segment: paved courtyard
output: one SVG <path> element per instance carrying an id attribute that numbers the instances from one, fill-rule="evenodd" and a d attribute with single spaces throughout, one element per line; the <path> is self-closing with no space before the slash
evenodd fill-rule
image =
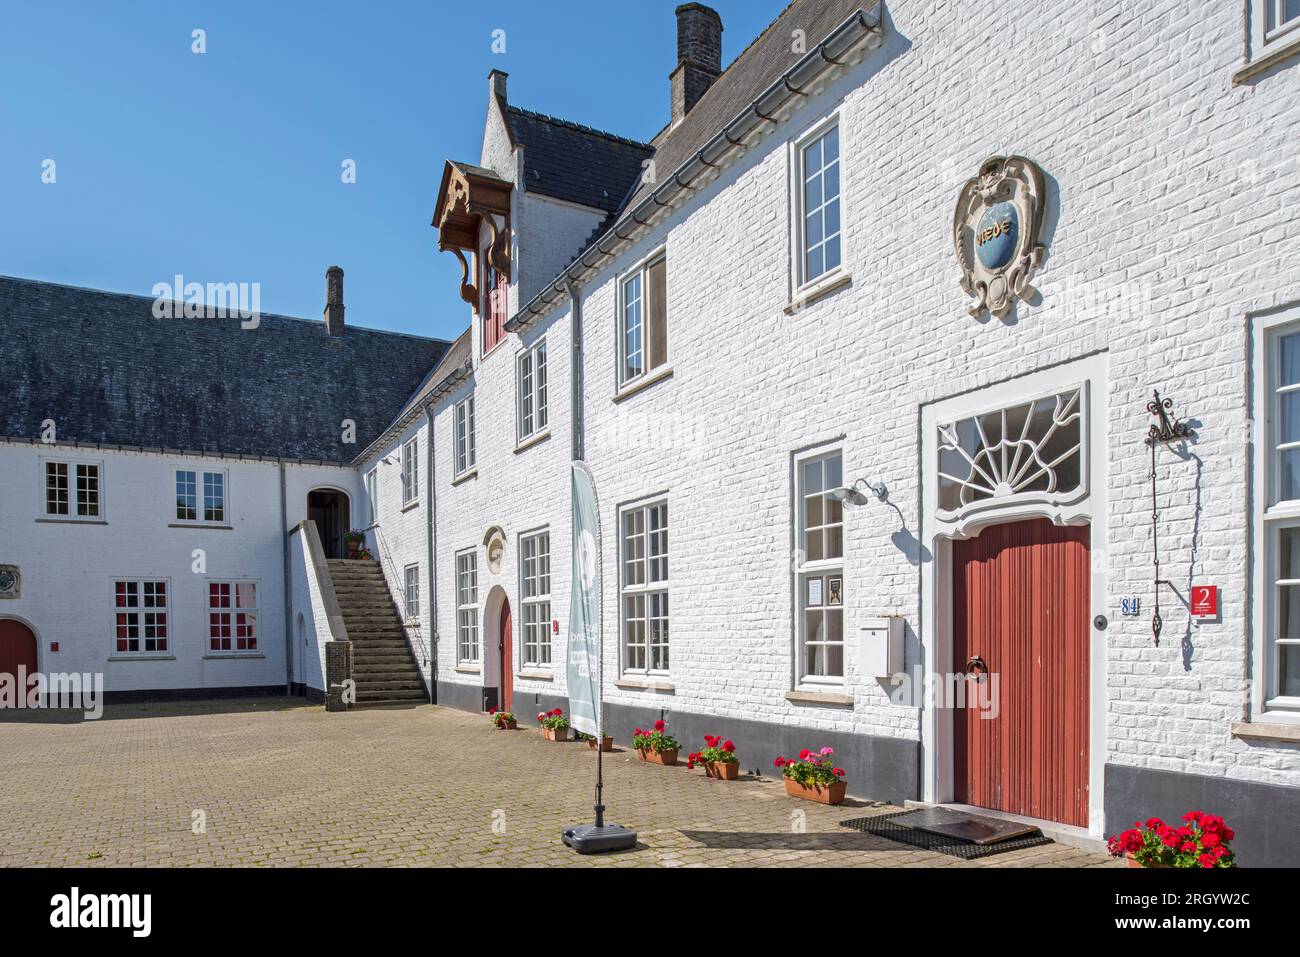
<path id="1" fill-rule="evenodd" d="M 595 756 L 585 745 L 547 743 L 536 730 L 497 732 L 484 717 L 433 707 L 331 714 L 289 698 L 196 704 L 112 706 L 99 721 L 73 721 L 47 712 L 24 721 L 0 720 L 0 865 L 137 866 L 147 865 L 716 866 L 1097 866 L 1109 863 L 1103 856 L 1053 844 L 968 862 L 842 828 L 839 821 L 892 809 L 851 799 L 837 809 L 791 800 L 776 777 L 714 783 L 700 772 L 646 765 L 625 749 L 606 755 L 606 799 L 613 820 L 637 829 L 641 844 L 630 853 L 579 857 L 559 842 L 561 827 L 590 820 Z"/>

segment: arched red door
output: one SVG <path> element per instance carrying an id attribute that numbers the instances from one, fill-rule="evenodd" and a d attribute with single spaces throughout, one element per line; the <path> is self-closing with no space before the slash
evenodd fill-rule
<path id="1" fill-rule="evenodd" d="M 27 626 L 18 621 L 10 619 L 0 619 L 0 674 L 6 673 L 14 676 L 14 686 L 18 688 L 17 684 L 20 666 L 25 669 L 24 673 L 30 678 L 37 671 L 37 647 L 35 635 Z"/>
<path id="2" fill-rule="evenodd" d="M 501 708 L 508 711 L 512 709 L 513 682 L 512 621 L 512 614 L 508 599 L 503 603 L 500 622 L 500 642 L 499 646 L 500 660 L 501 690 Z"/>

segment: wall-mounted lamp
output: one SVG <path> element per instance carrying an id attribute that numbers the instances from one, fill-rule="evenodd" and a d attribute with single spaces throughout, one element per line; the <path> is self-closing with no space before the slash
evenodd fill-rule
<path id="1" fill-rule="evenodd" d="M 395 456 L 391 455 L 387 455 L 389 456 L 384 456 L 381 460 L 382 463 L 386 465 L 392 465 L 397 464 L 398 460 Z"/>
<path id="2" fill-rule="evenodd" d="M 832 489 L 829 494 L 837 500 L 848 505 L 866 505 L 870 500 L 863 490 L 864 488 L 869 491 L 880 501 L 887 501 L 888 493 L 887 487 L 883 481 L 870 482 L 864 478 L 859 478 L 850 486 L 842 486 Z"/>

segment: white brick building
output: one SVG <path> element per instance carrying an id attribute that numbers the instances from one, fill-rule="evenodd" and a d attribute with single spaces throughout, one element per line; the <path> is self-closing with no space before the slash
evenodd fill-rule
<path id="1" fill-rule="evenodd" d="M 521 714 L 565 703 L 565 641 L 570 585 L 569 461 L 580 456 L 593 469 L 601 505 L 606 718 L 619 738 L 662 715 L 688 747 L 710 731 L 736 739 L 746 769 L 807 746 L 836 746 L 855 794 L 976 805 L 1096 837 L 1144 816 L 1203 808 L 1230 818 L 1243 863 L 1295 863 L 1300 770 L 1300 635 L 1293 628 L 1292 527 L 1300 527 L 1300 492 L 1292 489 L 1292 352 L 1300 339 L 1300 172 L 1293 129 L 1300 120 L 1300 22 L 1289 5 L 1253 0 L 1202 8 L 1173 1 L 1079 5 L 895 2 L 880 10 L 838 0 L 797 0 L 724 71 L 717 14 L 694 3 L 681 7 L 669 126 L 645 145 L 513 107 L 501 72 L 491 74 L 482 155 L 446 165 L 435 218 L 442 247 L 463 258 L 472 325 L 334 484 L 376 509 L 369 539 L 396 594 L 417 582 L 407 626 L 413 654 L 438 703 L 473 709 L 504 701 Z M 875 658 L 901 623 L 902 670 L 913 680 L 983 669 L 1001 681 L 998 718 L 907 696 Z M 286 636 L 300 609 L 312 634 L 321 634 L 329 603 L 313 595 L 301 546 L 285 563 L 301 581 L 282 612 Z M 1155 446 L 1155 531 L 1148 403 L 1157 389 L 1193 433 Z M 26 564 L 19 613 L 36 626 L 72 613 L 39 594 Z M 1042 246 L 1029 284 L 1000 304 L 1006 268 Z M 1023 176 L 986 201 L 962 190 L 992 156 L 986 188 L 1005 170 Z M 6 475 L 32 486 L 39 449 L 5 449 Z M 962 255 L 987 279 L 990 313 L 962 289 Z M 171 687 L 277 682 L 205 675 L 177 667 Z M 1193 586 L 1217 585 L 1217 611 L 1193 617 Z M 1006 213 L 953 220 L 959 195 Z M 266 542 L 263 595 L 270 600 L 281 543 Z M 38 570 L 51 544 L 18 535 Z M 152 687 L 133 675 L 109 687 Z"/>

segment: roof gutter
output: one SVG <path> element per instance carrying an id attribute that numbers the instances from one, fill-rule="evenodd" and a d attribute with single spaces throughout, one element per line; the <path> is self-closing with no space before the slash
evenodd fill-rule
<path id="1" fill-rule="evenodd" d="M 401 432 L 427 410 L 451 392 L 470 375 L 472 370 L 471 363 L 468 362 L 447 375 L 428 393 L 396 420 L 379 436 L 350 462 L 344 464 L 354 467 L 359 467 L 387 446 L 395 435 Z"/>
<path id="2" fill-rule="evenodd" d="M 750 103 L 634 208 L 628 211 L 504 324 L 508 331 L 517 333 L 526 330 L 569 293 L 570 288 L 588 279 L 608 260 L 618 255 L 683 202 L 742 155 L 752 144 L 751 139 L 775 128 L 793 108 L 813 94 L 808 88 L 828 82 L 831 77 L 859 63 L 868 51 L 883 43 L 884 23 L 882 4 L 878 2 L 872 15 L 860 8 Z"/>

